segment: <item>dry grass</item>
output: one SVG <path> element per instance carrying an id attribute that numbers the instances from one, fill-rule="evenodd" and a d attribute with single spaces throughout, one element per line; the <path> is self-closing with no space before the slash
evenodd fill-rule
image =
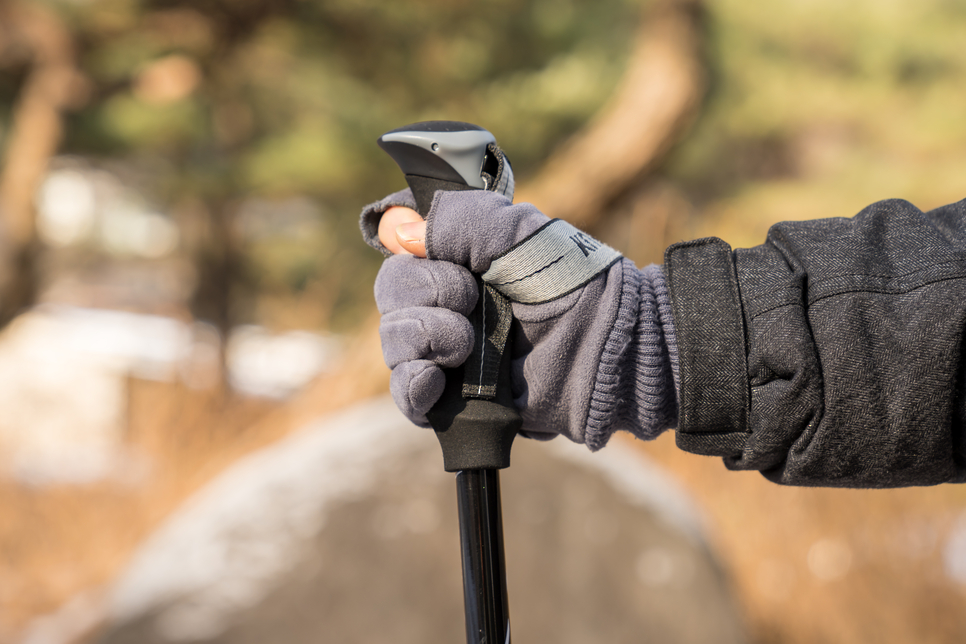
<path id="1" fill-rule="evenodd" d="M 135 547 L 184 497 L 247 448 L 272 440 L 270 426 L 258 424 L 274 411 L 272 403 L 224 397 L 214 392 L 196 392 L 176 385 L 130 381 L 130 419 L 128 445 L 134 453 L 148 454 L 150 469 L 144 482 L 126 484 L 107 482 L 84 486 L 29 487 L 11 480 L 0 481 L 0 555 L 4 572 L 0 590 L 0 641 L 8 641 L 34 616 L 54 610 L 77 592 L 106 585 L 125 562 Z"/>
<path id="2" fill-rule="evenodd" d="M 372 320 L 363 326 L 357 341 L 349 344 L 342 368 L 316 382 L 287 404 L 229 396 L 217 391 L 197 391 L 175 384 L 130 380 L 127 446 L 135 453 L 146 454 L 151 468 L 143 481 L 133 485 L 105 482 L 93 485 L 33 488 L 8 479 L 0 479 L 0 642 L 14 642 L 31 619 L 57 609 L 80 592 L 104 587 L 119 573 L 139 543 L 193 491 L 242 456 L 277 439 L 323 413 L 386 390 L 389 374 L 382 362 Z"/>

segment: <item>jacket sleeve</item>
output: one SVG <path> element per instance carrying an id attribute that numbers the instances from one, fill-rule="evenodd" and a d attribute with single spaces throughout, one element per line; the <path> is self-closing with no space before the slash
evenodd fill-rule
<path id="1" fill-rule="evenodd" d="M 854 217 L 783 223 L 774 226 L 761 247 L 733 250 L 720 239 L 703 239 L 670 247 L 665 259 L 680 352 L 680 417 L 676 442 L 688 452 L 722 456 L 729 469 L 759 469 L 769 480 L 788 485 L 852 487 L 890 487 L 966 481 L 966 333 L 966 200 L 925 213 L 903 200 L 888 200 L 871 205 Z"/>

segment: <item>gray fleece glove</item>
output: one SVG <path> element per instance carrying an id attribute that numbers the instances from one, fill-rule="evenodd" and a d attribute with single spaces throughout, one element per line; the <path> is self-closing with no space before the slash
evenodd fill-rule
<path id="1" fill-rule="evenodd" d="M 539 439 L 562 434 L 595 450 L 604 446 L 614 432 L 623 428 L 644 439 L 654 438 L 677 422 L 677 353 L 669 298 L 662 268 L 653 265 L 641 270 L 614 251 L 560 220 L 550 220 L 530 204 L 513 205 L 506 197 L 488 191 L 437 192 L 427 218 L 427 260 L 405 255 L 391 256 L 383 264 L 375 284 L 376 302 L 383 316 L 380 330 L 386 364 L 392 369 L 391 392 L 399 408 L 417 425 L 428 426 L 426 414 L 444 390 L 443 368 L 463 364 L 473 346 L 473 330 L 467 318 L 479 295 L 471 271 L 511 299 L 515 322 L 511 330 L 512 396 L 524 420 L 522 434 Z M 363 234 L 372 246 L 382 249 L 376 235 L 380 214 L 393 205 L 416 206 L 409 191 L 401 191 L 365 208 L 362 217 Z"/>

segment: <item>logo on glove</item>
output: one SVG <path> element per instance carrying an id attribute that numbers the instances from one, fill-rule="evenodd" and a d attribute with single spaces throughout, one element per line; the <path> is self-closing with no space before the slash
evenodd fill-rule
<path id="1" fill-rule="evenodd" d="M 495 288 L 512 301 L 531 304 L 547 302 L 567 294 L 585 285 L 596 276 L 622 258 L 619 252 L 560 219 L 554 219 L 492 262 L 488 271 L 482 275 L 483 280 Z"/>

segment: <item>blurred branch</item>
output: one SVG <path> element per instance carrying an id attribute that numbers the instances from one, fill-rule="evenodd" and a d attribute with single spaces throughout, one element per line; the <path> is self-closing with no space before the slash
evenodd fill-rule
<path id="1" fill-rule="evenodd" d="M 37 256 L 39 244 L 36 233 L 34 197 L 44 177 L 51 157 L 55 154 L 62 137 L 64 111 L 76 105 L 83 98 L 84 80 L 76 68 L 71 36 L 55 14 L 34 3 L 10 3 L 0 5 L 0 20 L 4 25 L 2 36 L 14 42 L 2 42 L 3 49 L 21 50 L 26 54 L 29 70 L 13 111 L 11 126 L 0 173 L 0 328 L 35 301 L 37 291 Z"/>
<path id="2" fill-rule="evenodd" d="M 667 0 L 658 4 L 645 14 L 622 83 L 613 97 L 590 123 L 557 150 L 536 177 L 517 190 L 518 200 L 532 202 L 552 216 L 563 218 L 586 228 L 592 227 L 606 212 L 610 204 L 656 167 L 687 131 L 697 115 L 705 92 L 706 76 L 702 58 L 703 32 L 703 8 L 701 0 Z"/>

